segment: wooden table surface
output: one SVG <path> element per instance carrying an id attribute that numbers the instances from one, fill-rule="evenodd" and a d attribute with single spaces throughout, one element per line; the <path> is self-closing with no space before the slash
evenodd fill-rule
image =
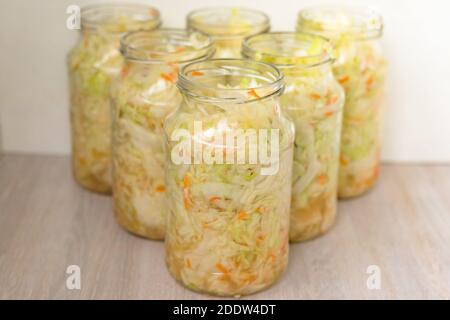
<path id="1" fill-rule="evenodd" d="M 65 157 L 2 155 L 0 159 L 0 299 L 203 299 L 211 297 L 189 291 L 175 282 L 165 269 L 163 243 L 138 238 L 124 231 L 116 224 L 112 214 L 110 197 L 94 194 L 79 188 L 72 178 L 69 159 Z M 450 298 L 450 166 L 383 165 L 382 178 L 374 190 L 360 198 L 340 203 L 338 223 L 327 235 L 307 243 L 292 245 L 289 266 L 283 278 L 268 290 L 249 297 L 257 299 L 411 299 Z M 66 270 L 69 265 L 79 265 L 81 272 L 81 290 L 66 289 Z M 367 288 L 367 269 L 371 264 L 380 267 L 381 287 L 378 291 Z"/>

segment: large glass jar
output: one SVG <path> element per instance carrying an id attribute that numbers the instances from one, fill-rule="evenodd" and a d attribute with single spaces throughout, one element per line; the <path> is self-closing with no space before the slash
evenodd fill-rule
<path id="1" fill-rule="evenodd" d="M 319 36 L 297 33 L 280 32 L 259 35 L 248 38 L 243 45 L 243 57 L 274 64 L 282 71 L 285 77 L 286 87 L 285 91 L 281 98 L 281 104 L 285 112 L 295 124 L 295 137 L 290 235 L 291 241 L 302 241 L 310 239 L 322 234 L 330 228 L 335 220 L 337 208 L 337 198 L 339 149 L 344 92 L 333 76 L 332 68 L 331 45 L 329 41 Z"/>
<path id="2" fill-rule="evenodd" d="M 73 169 L 75 178 L 82 186 L 93 191 L 107 193 L 111 193 L 111 118 L 109 90 L 111 82 L 119 73 L 123 60 L 119 51 L 121 37 L 125 32 L 140 29 L 156 29 L 160 23 L 159 12 L 150 7 L 142 5 L 102 5 L 83 8 L 81 14 L 82 33 L 79 42 L 69 54 L 69 69 L 71 104 L 72 152 Z"/>
<path id="3" fill-rule="evenodd" d="M 187 63 L 209 58 L 214 52 L 212 41 L 208 36 L 195 32 L 189 34 L 185 31 L 173 29 L 163 29 L 156 31 L 139 31 L 130 33 L 122 39 L 121 50 L 125 60 L 121 75 L 112 86 L 113 108 L 113 141 L 112 145 L 113 157 L 113 196 L 114 212 L 119 223 L 130 232 L 152 239 L 163 239 L 165 234 L 165 195 L 166 191 L 164 169 L 165 164 L 163 123 L 167 115 L 178 107 L 182 99 L 176 84 L 179 67 Z"/>
<path id="4" fill-rule="evenodd" d="M 337 79 L 344 88 L 346 93 L 346 100 L 344 108 L 344 116 L 341 140 L 341 150 L 339 176 L 339 197 L 344 198 L 357 196 L 368 190 L 375 184 L 379 174 L 383 101 L 383 88 L 386 66 L 386 62 L 381 50 L 379 40 L 382 34 L 383 25 L 381 16 L 372 10 L 340 7 L 318 7 L 302 10 L 299 15 L 297 31 L 301 31 L 323 35 L 333 40 L 336 50 L 336 61 L 334 65 L 334 72 Z"/>
<path id="5" fill-rule="evenodd" d="M 270 29 L 270 21 L 267 15 L 259 11 L 241 8 L 231 8 L 219 7 L 217 8 L 209 8 L 197 10 L 190 13 L 187 18 L 187 25 L 188 29 L 198 30 L 212 36 L 215 42 L 216 50 L 215 58 L 241 58 L 241 46 L 242 42 L 245 37 L 266 32 Z"/>
<path id="6" fill-rule="evenodd" d="M 192 290 L 223 296 L 237 296 L 250 294 L 268 287 L 280 277 L 288 262 L 288 246 L 294 128 L 292 123 L 283 116 L 278 99 L 284 88 L 281 73 L 274 67 L 267 64 L 243 60 L 224 59 L 190 64 L 183 68 L 177 83 L 184 97 L 181 107 L 165 121 L 165 129 L 168 141 L 167 193 L 169 200 L 168 223 L 166 238 L 166 262 L 171 275 Z"/>

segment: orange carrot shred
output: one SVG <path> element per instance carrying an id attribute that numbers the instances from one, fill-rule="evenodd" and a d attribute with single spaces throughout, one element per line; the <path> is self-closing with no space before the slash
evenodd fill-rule
<path id="1" fill-rule="evenodd" d="M 190 183 L 189 182 L 189 178 L 186 174 L 183 179 L 183 186 L 185 189 L 188 188 Z"/>
<path id="2" fill-rule="evenodd" d="M 366 81 L 366 87 L 369 88 L 372 86 L 373 82 L 373 78 L 371 77 L 369 77 Z"/>
<path id="3" fill-rule="evenodd" d="M 271 252 L 269 253 L 268 254 L 268 258 L 269 258 L 274 261 L 276 260 L 276 256 Z"/>
<path id="4" fill-rule="evenodd" d="M 185 209 L 189 209 L 190 207 L 189 200 L 185 195 L 184 200 L 184 205 Z"/>
<path id="5" fill-rule="evenodd" d="M 156 189 L 157 192 L 165 192 L 166 190 L 165 186 L 161 185 L 159 186 L 157 186 Z"/>
<path id="6" fill-rule="evenodd" d="M 337 96 L 333 96 L 328 102 L 327 104 L 328 106 L 331 105 L 335 104 L 337 102 L 338 98 Z"/>
<path id="7" fill-rule="evenodd" d="M 258 207 L 256 210 L 257 212 L 261 214 L 265 212 L 266 210 L 266 208 L 262 207 Z"/>
<path id="8" fill-rule="evenodd" d="M 190 207 L 189 193 L 188 189 L 190 184 L 189 179 L 189 178 L 186 174 L 183 179 L 184 197 L 184 205 L 185 209 L 189 209 Z"/>
<path id="9" fill-rule="evenodd" d="M 248 274 L 244 279 L 244 281 L 251 283 L 255 281 L 257 278 L 258 277 L 252 274 Z"/>
<path id="10" fill-rule="evenodd" d="M 188 258 L 187 257 L 186 264 L 187 268 L 191 269 L 192 265 L 191 260 Z"/>
<path id="11" fill-rule="evenodd" d="M 215 265 L 217 269 L 218 270 L 224 274 L 228 274 L 229 273 L 228 269 L 219 262 L 217 263 L 215 264 L 217 265 Z"/>
<path id="12" fill-rule="evenodd" d="M 315 100 L 318 100 L 322 97 L 320 95 L 316 93 L 312 93 L 311 95 L 310 93 L 310 97 Z"/>
<path id="13" fill-rule="evenodd" d="M 248 91 L 248 94 L 256 98 L 260 99 L 260 97 L 255 90 L 256 89 L 252 89 Z"/>
<path id="14" fill-rule="evenodd" d="M 317 177 L 317 181 L 322 185 L 324 185 L 327 181 L 327 176 L 324 174 L 321 175 Z"/>
<path id="15" fill-rule="evenodd" d="M 337 80 L 339 81 L 338 82 L 342 84 L 346 82 L 350 79 L 349 76 L 343 76 Z"/>
<path id="16" fill-rule="evenodd" d="M 221 199 L 221 197 L 217 196 L 213 196 L 211 197 L 210 197 L 209 201 L 212 202 L 213 202 L 217 201 Z"/>
<path id="17" fill-rule="evenodd" d="M 238 214 L 237 218 L 240 220 L 246 220 L 248 217 L 247 213 L 243 211 L 240 211 Z"/>
<path id="18" fill-rule="evenodd" d="M 222 274 L 219 278 L 219 280 L 224 281 L 228 281 L 230 278 L 229 274 Z"/>
<path id="19" fill-rule="evenodd" d="M 192 71 L 191 74 L 193 76 L 202 76 L 205 74 L 203 72 L 197 71 Z"/>
<path id="20" fill-rule="evenodd" d="M 170 82 L 174 83 L 175 81 L 174 76 L 172 74 L 162 73 L 159 75 L 165 80 L 169 82 Z"/>

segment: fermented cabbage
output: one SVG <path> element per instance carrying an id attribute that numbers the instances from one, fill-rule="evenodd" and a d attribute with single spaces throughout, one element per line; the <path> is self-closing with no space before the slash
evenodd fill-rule
<path id="1" fill-rule="evenodd" d="M 346 97 L 341 143 L 340 167 L 339 172 L 339 196 L 343 198 L 356 196 L 371 188 L 377 180 L 379 173 L 379 163 L 381 143 L 381 128 L 383 105 L 383 86 L 386 69 L 386 62 L 382 54 L 378 40 L 381 36 L 383 25 L 381 17 L 371 10 L 334 7 L 317 7 L 301 11 L 299 16 L 298 31 L 302 31 L 324 35 L 332 40 L 336 48 L 336 62 L 334 66 L 334 73 L 338 82 L 345 88 Z"/>
<path id="2" fill-rule="evenodd" d="M 110 5 L 102 5 L 84 8 L 81 12 L 82 36 L 79 42 L 70 53 L 68 61 L 69 66 L 70 86 L 72 142 L 72 155 L 73 169 L 76 180 L 83 186 L 93 191 L 107 193 L 111 192 L 111 116 L 109 91 L 112 80 L 119 74 L 123 60 L 119 52 L 120 38 L 125 32 L 138 29 L 155 29 L 160 23 L 158 11 L 148 6 Z"/>
<path id="3" fill-rule="evenodd" d="M 294 123 L 296 132 L 295 139 L 290 232 L 290 241 L 302 241 L 310 239 L 323 233 L 329 229 L 335 220 L 337 208 L 337 185 L 339 150 L 342 110 L 344 99 L 344 92 L 334 78 L 331 68 L 331 45 L 326 39 L 314 35 L 279 32 L 260 35 L 248 38 L 243 45 L 243 55 L 249 58 L 274 64 L 285 74 L 286 89 L 281 98 L 281 103 L 286 113 Z"/>
<path id="4" fill-rule="evenodd" d="M 139 31 L 128 34 L 122 41 L 122 52 L 126 59 L 121 75 L 113 86 L 113 194 L 114 212 L 120 224 L 133 233 L 153 239 L 163 239 L 165 232 L 166 188 L 164 171 L 165 167 L 164 138 L 163 124 L 166 116 L 176 109 L 182 100 L 176 84 L 179 67 L 189 62 L 208 58 L 213 52 L 212 40 L 207 36 L 196 32 L 189 34 L 182 30 L 170 29 L 162 29 L 157 31 Z"/>
<path id="5" fill-rule="evenodd" d="M 223 296 L 238 296 L 253 293 L 269 286 L 281 275 L 288 262 L 288 243 L 294 127 L 281 113 L 278 97 L 283 89 L 280 72 L 269 65 L 241 60 L 213 60 L 189 65 L 183 69 L 179 84 L 184 96 L 182 106 L 167 119 L 165 127 L 168 140 L 168 152 L 171 156 L 168 161 L 167 185 L 169 200 L 168 227 L 166 237 L 166 260 L 169 271 L 178 280 L 190 289 Z M 279 155 L 271 163 L 273 171 L 263 162 L 251 162 L 251 150 L 256 150 L 258 146 L 267 145 L 267 154 L 279 151 Z M 178 155 L 179 142 L 173 140 L 173 136 L 181 133 L 179 137 L 183 143 L 192 143 L 194 151 L 181 163 L 175 163 L 173 155 Z M 195 144 L 196 143 L 210 154 L 215 150 L 214 162 L 205 162 Z M 257 141 L 245 138 L 252 132 L 268 132 L 266 137 L 258 137 Z M 237 155 L 244 153 L 243 161 L 237 162 Z M 278 139 L 268 139 L 277 131 Z M 236 143 L 241 139 L 247 143 L 243 144 Z M 223 141 L 215 139 L 223 136 Z"/>

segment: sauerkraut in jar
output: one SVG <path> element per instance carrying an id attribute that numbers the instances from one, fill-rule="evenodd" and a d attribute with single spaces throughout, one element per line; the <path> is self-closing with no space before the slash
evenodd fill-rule
<path id="1" fill-rule="evenodd" d="M 187 18 L 187 25 L 188 29 L 197 30 L 212 36 L 215 42 L 216 50 L 215 58 L 241 58 L 241 44 L 245 37 L 266 32 L 270 29 L 270 22 L 269 17 L 265 14 L 255 10 L 240 8 L 231 8 L 219 7 L 217 8 L 209 8 L 197 10 L 190 13 Z"/>
<path id="2" fill-rule="evenodd" d="M 178 107 L 181 101 L 181 95 L 176 85 L 179 67 L 187 63 L 207 59 L 214 53 L 212 41 L 208 36 L 197 32 L 187 33 L 183 30 L 169 29 L 163 29 L 156 31 L 139 31 L 130 33 L 122 39 L 121 50 L 126 59 L 120 76 L 112 87 L 113 109 L 113 196 L 114 212 L 119 223 L 130 232 L 152 239 L 163 239 L 165 232 L 165 212 L 166 208 L 165 197 L 166 190 L 164 170 L 166 159 L 164 151 L 164 136 L 163 123 L 166 117 Z"/>
<path id="3" fill-rule="evenodd" d="M 165 128 L 168 141 L 167 193 L 169 199 L 168 224 L 166 236 L 166 263 L 173 277 L 192 290 L 223 296 L 239 296 L 253 293 L 268 287 L 280 277 L 288 262 L 289 215 L 290 207 L 294 129 L 293 124 L 285 118 L 280 108 L 279 97 L 284 87 L 281 74 L 274 66 L 254 61 L 226 59 L 190 64 L 183 68 L 177 83 L 184 97 L 181 107 L 166 119 Z"/>
<path id="4" fill-rule="evenodd" d="M 381 16 L 372 10 L 340 7 L 317 7 L 300 11 L 297 31 L 301 31 L 323 35 L 331 39 L 336 47 L 336 61 L 334 65 L 334 74 L 345 90 L 346 94 L 341 142 L 341 150 L 339 176 L 339 197 L 344 198 L 353 197 L 361 194 L 368 190 L 375 184 L 379 174 L 383 101 L 384 92 L 383 87 L 386 68 L 386 62 L 381 50 L 379 40 L 382 35 L 383 24 Z"/>
<path id="5" fill-rule="evenodd" d="M 338 166 L 342 111 L 344 100 L 344 94 L 342 89 L 336 81 L 331 68 L 332 59 L 331 54 L 331 45 L 327 39 L 318 36 L 299 33 L 280 32 L 259 35 L 248 38 L 243 45 L 243 55 L 247 58 L 274 64 L 282 71 L 285 77 L 286 87 L 285 91 L 281 98 L 281 104 L 285 112 L 295 124 L 295 138 L 290 233 L 290 241 L 304 241 L 315 237 L 324 233 L 332 226 L 336 216 L 337 206 Z"/>
<path id="6" fill-rule="evenodd" d="M 90 190 L 105 193 L 111 193 L 111 116 L 109 90 L 111 82 L 119 73 L 123 60 L 119 51 L 120 39 L 126 32 L 141 29 L 156 29 L 160 23 L 159 12 L 152 7 L 141 5 L 100 5 L 83 8 L 81 12 L 81 26 L 82 30 L 79 42 L 70 53 L 68 61 L 69 69 L 71 104 L 72 157 L 74 175 L 78 183 Z"/>

